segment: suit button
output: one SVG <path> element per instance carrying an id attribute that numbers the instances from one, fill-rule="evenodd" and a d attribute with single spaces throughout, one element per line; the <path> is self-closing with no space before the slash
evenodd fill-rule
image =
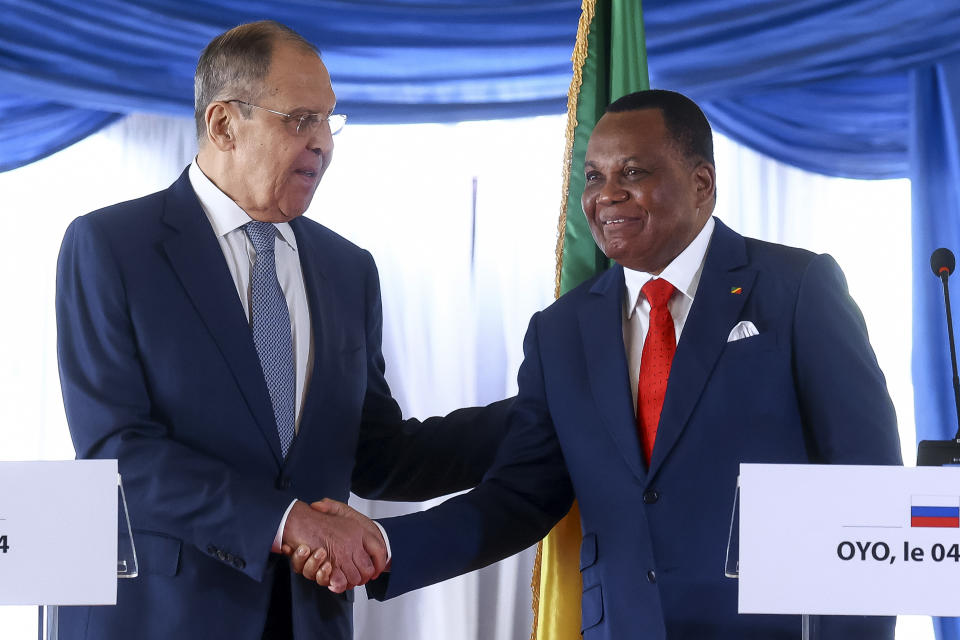
<path id="1" fill-rule="evenodd" d="M 226 554 L 221 550 L 216 550 L 216 555 L 219 560 L 224 561 L 226 560 Z"/>
<path id="2" fill-rule="evenodd" d="M 286 490 L 290 488 L 292 483 L 289 477 L 285 476 L 279 476 L 276 481 L 275 485 L 278 490 Z"/>
<path id="3" fill-rule="evenodd" d="M 239 558 L 234 558 L 233 562 L 233 566 L 238 569 L 242 569 L 245 568 L 245 562 L 243 559 Z"/>
<path id="4" fill-rule="evenodd" d="M 656 503 L 659 499 L 659 493 L 655 490 L 648 490 L 643 495 L 643 502 L 646 504 L 652 504 Z"/>
<path id="5" fill-rule="evenodd" d="M 207 553 L 211 555 L 215 555 L 217 550 L 211 543 L 207 548 Z"/>
<path id="6" fill-rule="evenodd" d="M 654 571 L 650 569 L 647 573 L 647 578 L 648 582 L 652 584 L 656 582 L 656 575 Z"/>

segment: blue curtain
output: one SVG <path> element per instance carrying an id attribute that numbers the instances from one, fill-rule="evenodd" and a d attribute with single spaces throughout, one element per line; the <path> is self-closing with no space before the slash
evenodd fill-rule
<path id="1" fill-rule="evenodd" d="M 437 122 L 510 117 L 564 112 L 571 70 L 570 57 L 580 11 L 579 0 L 487 0 L 482 2 L 389 0 L 358 2 L 323 0 L 289 2 L 218 0 L 0 0 L 0 172 L 46 156 L 84 137 L 123 114 L 139 110 L 186 116 L 193 112 L 193 74 L 200 51 L 217 34 L 240 23 L 269 18 L 288 24 L 320 47 L 338 95 L 338 109 L 359 123 Z"/>
<path id="2" fill-rule="evenodd" d="M 960 56 L 937 64 L 917 69 L 911 73 L 912 99 L 910 173 L 912 192 L 913 294 L 913 370 L 915 418 L 918 439 L 952 439 L 957 431 L 957 412 L 952 387 L 952 370 L 948 349 L 948 337 L 941 283 L 929 266 L 930 255 L 937 247 L 946 247 L 960 254 L 960 179 Z M 941 640 L 960 640 L 960 618 L 934 618 L 935 631 Z M 951 281 L 954 301 L 960 297 L 957 277 Z M 954 332 L 960 336 L 955 320 Z M 953 302 L 953 312 L 959 311 Z"/>
<path id="3" fill-rule="evenodd" d="M 864 179 L 907 177 L 910 88 L 909 71 L 960 51 L 960 4 L 954 1 L 844 0 L 645 0 L 644 9 L 652 86 L 682 90 L 700 103 L 718 129 L 739 142 L 786 163 L 823 174 Z"/>
<path id="4" fill-rule="evenodd" d="M 914 257 L 913 280 L 915 314 L 913 334 L 914 345 L 913 374 L 918 438 L 943 439 L 952 437 L 957 430 L 957 416 L 953 393 L 944 303 L 940 281 L 933 273 L 929 265 L 930 254 L 942 245 L 960 253 L 960 160 L 957 143 L 960 120 L 960 58 L 914 71 L 912 77 L 914 125 L 911 129 L 912 241 Z M 954 301 L 960 297 L 960 287 L 953 278 Z"/>
<path id="5" fill-rule="evenodd" d="M 133 110 L 188 115 L 192 112 L 192 77 L 198 53 L 213 36 L 238 23 L 269 17 L 290 25 L 321 47 L 339 97 L 338 108 L 359 123 L 435 122 L 497 118 L 563 112 L 570 75 L 570 60 L 581 0 L 315 0 L 278 3 L 265 0 L 0 0 L 0 170 L 10 169 L 52 153 Z M 865 178 L 908 176 L 911 72 L 960 52 L 960 2 L 929 0 L 646 0 L 644 4 L 652 85 L 680 90 L 699 100 L 718 129 L 742 143 L 789 164 L 830 175 Z"/>

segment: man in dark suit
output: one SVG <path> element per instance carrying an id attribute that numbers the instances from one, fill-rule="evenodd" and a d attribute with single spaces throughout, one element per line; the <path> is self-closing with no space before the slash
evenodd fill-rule
<path id="1" fill-rule="evenodd" d="M 583 640 L 798 638 L 800 617 L 737 615 L 737 583 L 724 577 L 724 554 L 739 463 L 793 463 L 900 464 L 895 415 L 860 312 L 848 294 L 842 272 L 831 257 L 742 237 L 712 217 L 716 192 L 711 130 L 700 109 L 683 95 L 663 90 L 630 94 L 612 104 L 594 129 L 586 153 L 583 207 L 596 243 L 617 265 L 575 289 L 532 318 L 526 337 L 511 427 L 493 469 L 478 488 L 423 513 L 381 520 L 393 550 L 392 567 L 370 589 L 388 598 L 488 564 L 536 542 L 578 499 L 583 535 L 580 557 Z M 893 619 L 831 618 L 822 620 L 822 638 L 893 638 Z M 294 561 L 312 578 L 325 553 Z M 344 506 L 328 502 L 317 508 L 361 519 Z M 327 582 L 336 563 L 324 563 L 318 581 Z M 345 587 L 341 576 L 334 576 L 333 589 Z"/>
<path id="2" fill-rule="evenodd" d="M 381 342 L 382 319 L 378 275 L 371 255 L 313 221 L 301 218 L 332 156 L 334 129 L 342 126 L 327 72 L 314 47 L 282 24 L 263 22 L 239 26 L 214 39 L 201 56 L 196 75 L 196 116 L 200 151 L 195 161 L 169 189 L 78 218 L 66 232 L 57 268 L 58 351 L 65 407 L 78 458 L 118 458 L 130 511 L 141 576 L 119 582 L 117 607 L 71 608 L 62 611 L 60 634 L 65 639 L 350 639 L 352 597 L 323 590 L 291 576 L 280 546 L 302 543 L 326 549 L 354 582 L 373 578 L 387 562 L 387 550 L 377 527 L 325 516 L 298 500 L 346 499 L 350 490 L 369 498 L 421 500 L 474 486 L 492 461 L 506 422 L 507 402 L 424 421 L 403 420 L 385 381 Z"/>

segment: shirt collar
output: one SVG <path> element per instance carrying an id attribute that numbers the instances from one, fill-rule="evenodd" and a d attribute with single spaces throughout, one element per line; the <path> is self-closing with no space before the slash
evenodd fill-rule
<path id="1" fill-rule="evenodd" d="M 657 276 L 644 272 L 624 268 L 627 318 L 631 317 L 637 305 L 641 289 L 646 282 L 657 277 L 666 279 L 680 292 L 692 301 L 696 293 L 715 223 L 712 215 L 693 241 Z"/>
<path id="2" fill-rule="evenodd" d="M 202 208 L 208 219 L 217 237 L 220 238 L 250 222 L 252 218 L 226 194 L 217 187 L 203 172 L 199 167 L 195 158 L 189 167 L 188 176 Z M 297 247 L 295 235 L 288 222 L 274 224 L 284 241 L 296 251 Z"/>

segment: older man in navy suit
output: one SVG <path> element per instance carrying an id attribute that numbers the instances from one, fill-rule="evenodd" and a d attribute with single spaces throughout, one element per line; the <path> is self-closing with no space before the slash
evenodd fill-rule
<path id="1" fill-rule="evenodd" d="M 381 521 L 393 548 L 392 570 L 370 587 L 380 597 L 391 597 L 487 564 L 536 542 L 578 499 L 583 535 L 581 557 L 583 640 L 798 638 L 800 617 L 737 615 L 737 582 L 724 578 L 724 557 L 733 493 L 740 462 L 900 464 L 895 414 L 858 308 L 849 297 L 842 272 L 831 257 L 742 237 L 712 217 L 716 192 L 711 129 L 700 109 L 686 97 L 669 91 L 647 91 L 625 96 L 611 105 L 592 133 L 586 153 L 583 207 L 596 243 L 617 265 L 567 294 L 530 320 L 510 431 L 492 471 L 478 488 L 426 512 Z M 893 638 L 893 619 L 824 618 L 823 638 Z M 294 563 L 322 583 L 330 580 L 331 566 L 320 552 Z M 343 506 L 329 503 L 317 507 L 361 519 Z M 345 586 L 341 575 L 333 573 L 333 589 Z"/>
<path id="2" fill-rule="evenodd" d="M 327 71 L 313 46 L 291 30 L 271 21 L 238 26 L 213 40 L 200 57 L 196 79 L 197 159 L 169 189 L 78 218 L 66 232 L 57 269 L 58 347 L 63 393 L 72 438 L 79 458 L 118 458 L 131 514 L 141 576 L 119 582 L 117 607 L 71 608 L 62 612 L 62 638 L 165 640 L 227 638 L 231 640 L 350 639 L 351 594 L 334 594 L 291 576 L 280 547 L 302 543 L 325 549 L 353 582 L 375 577 L 386 563 L 387 550 L 376 526 L 321 515 L 306 504 L 327 497 L 345 500 L 351 489 L 364 497 L 419 500 L 475 486 L 489 466 L 506 424 L 507 402 L 423 422 L 404 421 L 384 379 L 378 274 L 371 255 L 315 222 L 302 218 L 332 157 L 334 132 L 343 125 Z"/>

